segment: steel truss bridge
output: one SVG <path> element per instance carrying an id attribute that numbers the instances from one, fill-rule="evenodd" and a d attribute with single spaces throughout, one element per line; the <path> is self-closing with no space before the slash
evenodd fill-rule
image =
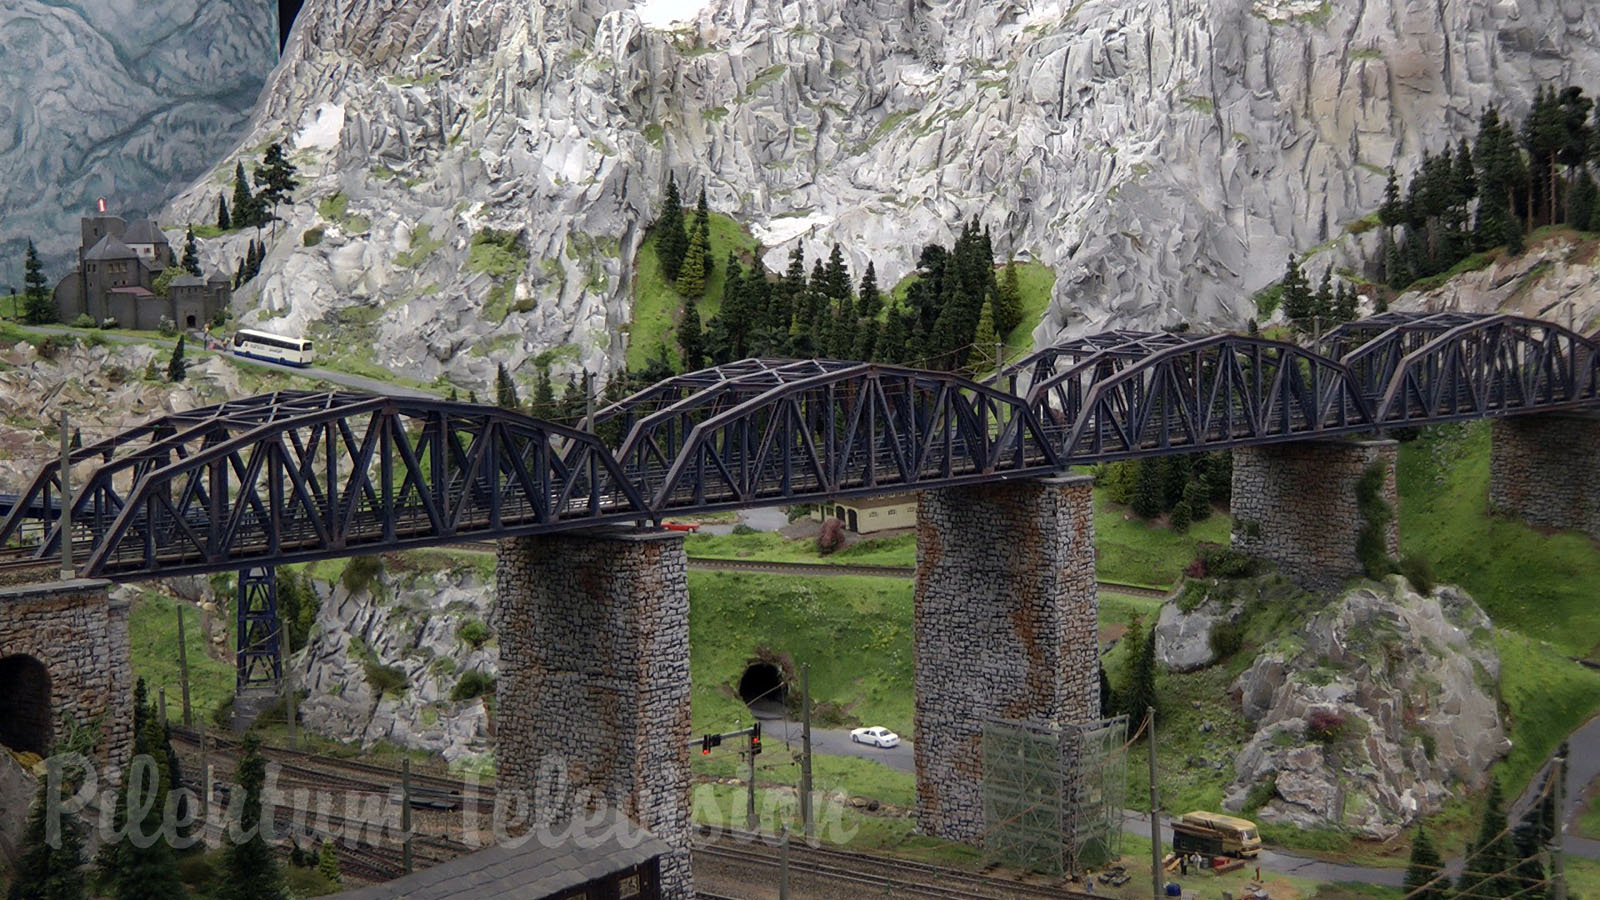
<path id="1" fill-rule="evenodd" d="M 1116 331 L 1068 340 L 1029 355 L 981 383 L 958 374 L 842 361 L 751 359 L 672 377 L 609 406 L 575 429 L 495 407 L 343 392 L 277 392 L 166 416 L 72 452 L 70 538 L 81 575 L 122 581 L 239 569 L 241 578 L 240 635 L 275 645 L 276 620 L 270 569 L 277 564 L 617 524 L 655 524 L 672 515 L 1041 476 L 1100 461 L 1380 432 L 1390 428 L 1600 406 L 1600 344 L 1557 323 L 1508 315 L 1390 313 L 1342 325 L 1311 348 L 1257 336 Z M 40 470 L 0 522 L 0 548 L 43 560 L 61 553 L 61 464 Z"/>

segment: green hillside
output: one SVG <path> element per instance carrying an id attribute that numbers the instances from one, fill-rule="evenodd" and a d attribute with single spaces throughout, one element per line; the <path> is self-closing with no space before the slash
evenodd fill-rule
<path id="1" fill-rule="evenodd" d="M 629 370 L 641 370 L 659 345 L 665 345 L 670 360 L 676 365 L 680 361 L 675 336 L 675 326 L 682 307 L 682 297 L 662 275 L 654 241 L 647 238 L 636 255 L 633 291 L 633 307 L 626 358 Z M 702 319 L 708 321 L 720 307 L 726 273 L 726 258 L 731 249 L 743 258 L 751 256 L 759 249 L 759 242 L 739 223 L 727 216 L 712 211 L 709 215 L 710 227 L 711 257 L 714 267 L 707 281 L 705 296 L 697 305 Z M 693 209 L 685 212 L 692 217 Z"/>

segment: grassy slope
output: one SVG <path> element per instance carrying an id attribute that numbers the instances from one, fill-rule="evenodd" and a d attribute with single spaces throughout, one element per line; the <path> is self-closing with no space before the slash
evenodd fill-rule
<path id="1" fill-rule="evenodd" d="M 1039 262 L 1018 262 L 1018 280 L 1021 293 L 1023 316 L 1021 322 L 1006 338 L 1006 356 L 1008 360 L 1024 355 L 1032 350 L 1032 332 L 1042 319 L 1049 305 L 1056 276 L 1053 270 Z M 890 293 L 897 304 L 903 305 L 911 286 L 919 277 L 913 271 L 895 284 Z"/>
<path id="2" fill-rule="evenodd" d="M 179 674 L 176 601 L 162 594 L 145 591 L 133 605 L 129 623 L 132 665 L 136 675 L 145 678 L 151 697 L 156 698 L 159 687 L 166 690 L 169 716 L 175 720 L 181 719 L 181 694 Z M 191 707 L 196 717 L 204 719 L 221 703 L 232 696 L 235 683 L 234 668 L 227 663 L 208 657 L 198 608 L 184 603 L 185 646 L 190 673 Z"/>
<path id="3" fill-rule="evenodd" d="M 670 359 L 677 363 L 679 359 L 675 338 L 675 324 L 682 306 L 682 298 L 663 277 L 653 240 L 647 240 L 641 247 L 636 258 L 633 307 L 626 358 L 629 369 L 643 368 L 659 343 L 665 343 Z M 705 298 L 697 306 L 703 320 L 709 320 L 719 307 L 726 275 L 726 258 L 730 249 L 741 251 L 741 255 L 755 251 L 760 245 L 741 225 L 729 217 L 713 212 L 710 216 L 710 237 L 714 270 L 707 283 Z M 692 221 L 693 208 L 685 210 L 686 217 Z"/>
<path id="4" fill-rule="evenodd" d="M 1569 655 L 1600 658 L 1600 606 L 1593 599 L 1600 582 L 1600 551 L 1589 537 L 1575 533 L 1542 534 L 1516 520 L 1486 515 L 1490 436 L 1487 422 L 1433 430 L 1401 448 L 1397 476 L 1401 496 L 1400 531 L 1403 550 L 1430 558 L 1440 580 L 1460 584 L 1489 612 L 1498 626 L 1550 642 Z"/>

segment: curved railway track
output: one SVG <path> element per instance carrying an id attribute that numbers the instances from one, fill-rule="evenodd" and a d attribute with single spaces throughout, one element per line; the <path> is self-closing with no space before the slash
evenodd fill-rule
<path id="1" fill-rule="evenodd" d="M 940 898 L 944 900 L 997 900 L 1004 897 L 1020 900 L 1087 900 L 1093 896 L 1055 885 L 980 874 L 908 860 L 823 847 L 812 847 L 794 840 L 789 848 L 789 868 L 792 874 L 826 879 L 830 884 L 855 885 L 871 889 L 892 890 L 896 897 Z M 702 826 L 697 828 L 693 854 L 741 865 L 777 869 L 781 864 L 778 840 L 770 835 L 713 829 Z"/>

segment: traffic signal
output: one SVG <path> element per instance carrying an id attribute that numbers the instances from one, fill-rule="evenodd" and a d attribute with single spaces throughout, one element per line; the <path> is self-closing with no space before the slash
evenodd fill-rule
<path id="1" fill-rule="evenodd" d="M 750 735 L 749 751 L 752 756 L 761 753 L 761 730 L 759 720 L 753 724 Z"/>
<path id="2" fill-rule="evenodd" d="M 702 755 L 710 755 L 711 748 L 715 746 L 719 746 L 721 742 L 721 734 L 705 734 L 702 739 Z"/>

